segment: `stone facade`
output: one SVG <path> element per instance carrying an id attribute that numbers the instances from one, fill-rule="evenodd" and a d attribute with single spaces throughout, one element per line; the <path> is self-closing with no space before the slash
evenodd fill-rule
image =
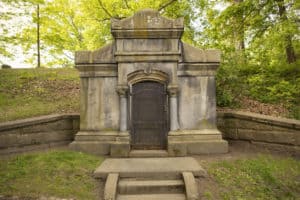
<path id="1" fill-rule="evenodd" d="M 102 155 L 123 156 L 128 156 L 132 146 L 133 133 L 132 112 L 134 112 L 132 104 L 132 86 L 144 81 L 157 82 L 165 86 L 167 94 L 167 107 L 168 117 L 167 124 L 168 130 L 166 135 L 167 143 L 166 149 L 170 156 L 183 156 L 189 154 L 227 153 L 228 145 L 226 141 L 222 140 L 222 136 L 216 127 L 215 73 L 220 61 L 220 52 L 216 50 L 201 50 L 184 43 L 180 40 L 184 30 L 182 18 L 173 20 L 161 17 L 157 11 L 147 9 L 138 12 L 133 16 L 122 20 L 112 19 L 111 24 L 111 32 L 114 38 L 114 42 L 96 51 L 80 51 L 75 53 L 75 66 L 80 71 L 81 85 L 81 98 L 80 129 L 71 145 L 73 149 Z"/>

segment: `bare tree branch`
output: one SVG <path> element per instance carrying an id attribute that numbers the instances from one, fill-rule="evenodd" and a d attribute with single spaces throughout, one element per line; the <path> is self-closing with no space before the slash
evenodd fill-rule
<path id="1" fill-rule="evenodd" d="M 178 0 L 170 0 L 170 1 L 166 3 L 159 7 L 161 8 L 158 9 L 159 13 L 161 11 L 173 3 L 177 1 Z"/>
<path id="2" fill-rule="evenodd" d="M 111 18 L 114 16 L 104 7 L 104 6 L 101 0 L 98 0 L 98 2 L 101 7 L 107 15 Z"/>
<path id="3" fill-rule="evenodd" d="M 128 9 L 132 10 L 132 8 L 128 5 L 128 1 L 126 0 L 124 0 L 127 10 Z"/>

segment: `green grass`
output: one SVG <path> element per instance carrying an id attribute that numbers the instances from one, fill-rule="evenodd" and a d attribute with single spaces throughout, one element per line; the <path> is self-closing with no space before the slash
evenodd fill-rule
<path id="1" fill-rule="evenodd" d="M 269 200 L 276 199 L 300 199 L 300 162 L 291 158 L 277 158 L 269 156 L 262 156 L 256 157 L 258 158 L 235 160 L 237 161 L 223 161 L 210 164 L 208 172 L 217 183 L 218 192 L 206 190 L 205 195 L 206 199 L 222 199 L 226 200 L 233 199 L 265 199 Z"/>
<path id="2" fill-rule="evenodd" d="M 104 160 L 102 158 L 77 152 L 65 151 L 60 151 L 52 151 L 40 153 L 34 153 L 15 156 L 9 159 L 4 159 L 0 160 L 0 195 L 5 195 L 9 196 L 12 195 L 20 197 L 30 197 L 35 198 L 40 196 L 53 197 L 83 199 L 97 199 L 97 185 L 95 179 L 92 178 L 92 171 Z"/>
<path id="3" fill-rule="evenodd" d="M 42 68 L 40 69 L 10 69 L 0 70 L 0 121 L 7 121 L 42 115 L 56 113 L 79 112 L 79 75 L 77 69 L 48 69 Z"/>

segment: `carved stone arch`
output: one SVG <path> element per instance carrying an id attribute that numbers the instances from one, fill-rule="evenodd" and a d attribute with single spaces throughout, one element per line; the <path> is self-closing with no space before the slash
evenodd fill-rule
<path id="1" fill-rule="evenodd" d="M 159 82 L 159 83 L 167 85 L 169 81 L 169 77 L 168 74 L 162 71 L 158 70 L 154 70 L 148 69 L 150 70 L 141 70 L 135 71 L 129 74 L 128 75 L 127 77 L 128 85 L 132 85 L 139 82 L 148 81 L 152 81 Z"/>

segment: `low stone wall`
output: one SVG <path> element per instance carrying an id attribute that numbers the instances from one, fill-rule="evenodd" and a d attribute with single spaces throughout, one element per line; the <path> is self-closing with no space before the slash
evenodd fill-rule
<path id="1" fill-rule="evenodd" d="M 0 155 L 6 154 L 17 153 L 41 149 L 45 149 L 69 144 L 74 138 L 74 136 L 79 129 L 79 115 L 75 114 L 69 115 L 51 115 L 31 118 L 27 119 L 8 122 L 0 123 Z"/>
<path id="2" fill-rule="evenodd" d="M 251 113 L 239 112 L 219 112 L 217 120 L 218 129 L 222 131 L 224 139 L 228 140 L 231 147 L 238 147 L 247 150 L 256 150 L 260 151 L 265 150 L 273 152 L 287 153 L 293 155 L 300 156 L 300 121 L 296 120 L 280 118 Z M 13 153 L 17 153 L 34 150 L 45 149 L 59 146 L 66 145 L 73 141 L 75 135 L 79 130 L 79 114 L 71 114 L 69 115 L 51 115 L 20 120 L 10 122 L 0 123 L 0 155 Z"/>
<path id="3" fill-rule="evenodd" d="M 228 140 L 232 146 L 237 146 L 241 147 L 245 149 L 258 149 L 259 151 L 264 150 L 275 152 L 288 153 L 293 155 L 300 156 L 300 121 L 291 119 L 280 118 L 263 115 L 259 114 L 242 112 L 222 112 L 218 114 L 217 125 L 219 130 L 222 131 L 224 139 Z"/>

